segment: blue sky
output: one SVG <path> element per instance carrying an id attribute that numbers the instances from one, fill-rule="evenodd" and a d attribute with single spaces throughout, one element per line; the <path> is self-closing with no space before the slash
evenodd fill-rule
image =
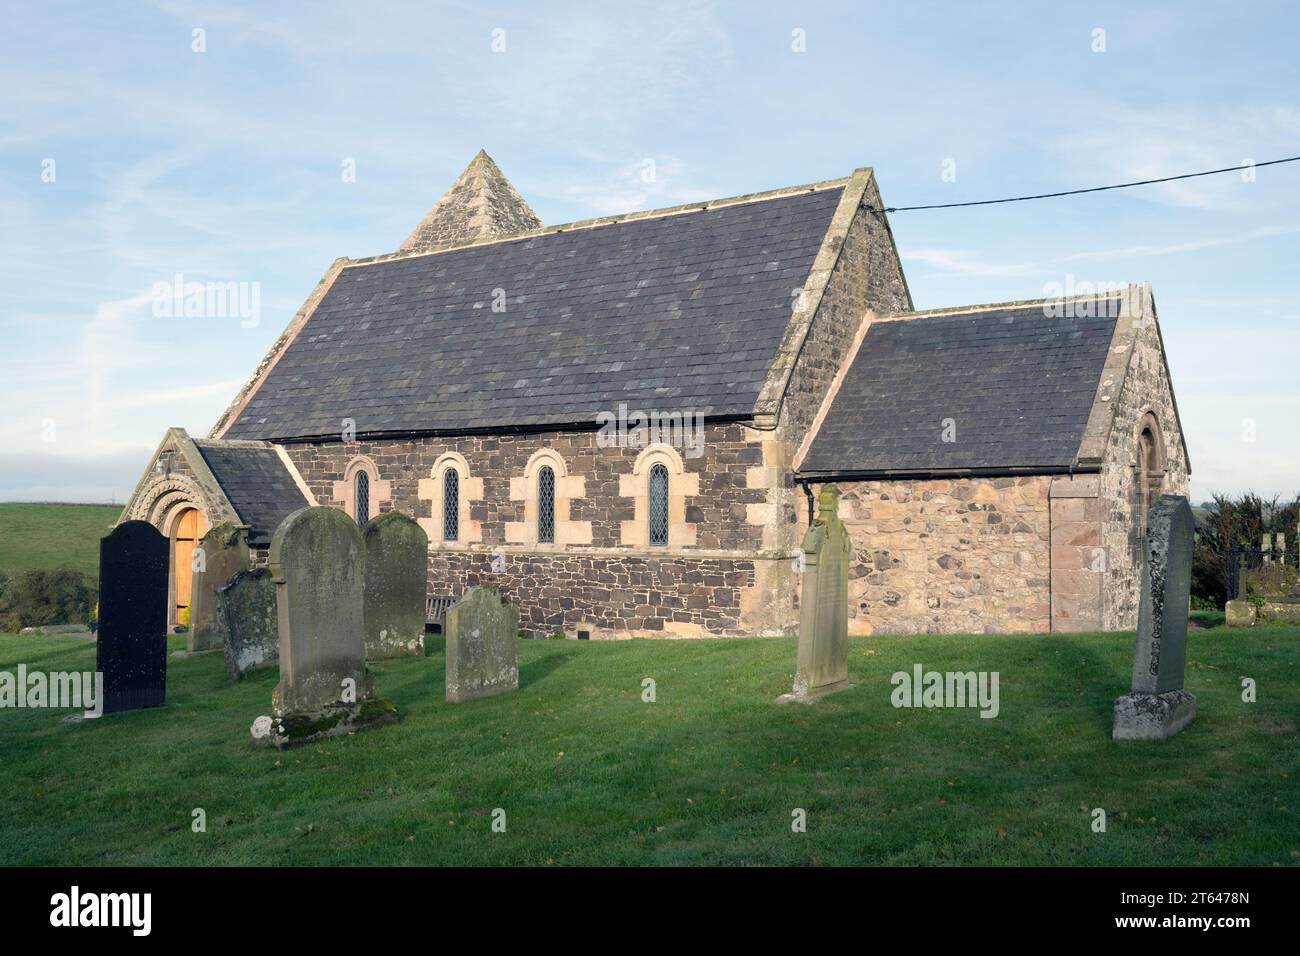
<path id="1" fill-rule="evenodd" d="M 393 251 L 480 147 L 487 149 L 546 224 L 845 176 L 856 166 L 874 166 L 888 205 L 955 202 L 1102 184 L 1300 154 L 1300 14 L 1287 4 L 831 3 L 312 3 L 28 3 L 9 9 L 0 43 L 0 254 L 0 500 L 123 500 L 168 425 L 204 434 L 333 260 Z M 1050 284 L 1152 281 L 1194 469 L 1193 498 L 1248 489 L 1290 496 L 1300 489 L 1300 164 L 1260 170 L 1253 184 L 1231 175 L 1084 197 L 963 210 L 899 212 L 891 220 L 918 308 L 1040 297 Z M 188 281 L 257 283 L 261 321 L 155 316 L 151 290 L 179 273 Z"/>

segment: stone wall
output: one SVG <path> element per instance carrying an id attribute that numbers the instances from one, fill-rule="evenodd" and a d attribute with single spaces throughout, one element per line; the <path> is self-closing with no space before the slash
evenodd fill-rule
<path id="1" fill-rule="evenodd" d="M 334 482 L 342 481 L 349 462 L 361 455 L 373 462 L 382 481 L 391 482 L 391 497 L 380 504 L 380 511 L 396 510 L 417 518 L 438 519 L 430 535 L 432 549 L 441 548 L 440 517 L 432 515 L 432 497 L 420 498 L 420 479 L 442 479 L 432 473 L 434 464 L 449 451 L 463 457 L 471 478 L 482 480 L 481 496 L 470 498 L 469 519 L 476 524 L 477 545 L 507 545 L 506 525 L 525 522 L 525 500 L 512 497 L 511 480 L 521 478 L 534 454 L 548 448 L 562 457 L 568 477 L 583 478 L 581 493 L 569 498 L 569 521 L 590 523 L 592 548 L 623 548 L 621 522 L 635 520 L 635 500 L 620 494 L 620 475 L 630 475 L 642 448 L 598 447 L 596 430 L 373 441 L 289 444 L 284 447 L 319 504 L 336 504 Z M 697 477 L 699 493 L 686 498 L 685 521 L 695 526 L 696 546 L 704 550 L 757 550 L 762 544 L 761 528 L 748 522 L 746 504 L 764 501 L 764 491 L 746 488 L 746 471 L 762 461 L 762 449 L 746 439 L 746 429 L 738 424 L 705 425 L 702 455 L 688 458 L 688 449 L 677 449 L 685 474 Z"/>
<path id="2" fill-rule="evenodd" d="M 838 210 L 830 233 L 842 230 L 842 239 L 821 254 L 806 285 L 811 295 L 820 284 L 820 298 L 804 339 L 787 359 L 795 363 L 781 395 L 780 418 L 776 430 L 750 436 L 763 444 L 763 472 L 751 474 L 750 486 L 767 488 L 766 504 L 750 510 L 764 524 L 764 545 L 768 550 L 794 554 L 807 527 L 806 502 L 793 481 L 793 461 L 798 448 L 808 433 L 835 378 L 845 362 L 868 311 L 881 315 L 911 310 L 912 304 L 885 214 L 875 211 L 884 206 L 873 175 L 861 174 L 860 196 L 855 196 L 853 180 L 846 189 L 847 206 Z M 758 593 L 750 596 L 751 618 L 761 633 L 790 633 L 797 625 L 797 583 L 787 562 L 775 562 L 759 566 Z"/>
<path id="3" fill-rule="evenodd" d="M 1101 544 L 1105 557 L 1101 626 L 1105 630 L 1135 629 L 1141 574 L 1141 543 L 1137 513 L 1137 458 L 1139 422 L 1148 410 L 1154 414 L 1162 430 L 1167 458 L 1162 494 L 1188 495 L 1190 469 L 1174 408 L 1172 388 L 1166 369 L 1160 337 L 1153 310 L 1138 327 L 1128 371 L 1116 402 L 1114 425 L 1106 449 L 1100 488 L 1101 506 Z"/>
<path id="4" fill-rule="evenodd" d="M 1048 477 L 1034 477 L 843 482 L 840 512 L 851 536 L 853 551 L 849 587 L 849 633 L 974 633 L 1041 632 L 1049 629 L 1050 579 Z"/>
<path id="5" fill-rule="evenodd" d="M 521 607 L 521 627 L 533 634 L 590 629 L 593 637 L 753 633 L 741 624 L 741 591 L 753 587 L 755 562 L 762 559 L 763 527 L 749 507 L 766 501 L 766 489 L 748 486 L 749 471 L 762 465 L 762 448 L 740 424 L 706 424 L 701 456 L 691 458 L 687 448 L 676 448 L 683 471 L 670 477 L 670 488 L 687 488 L 682 516 L 693 546 L 654 547 L 624 543 L 625 528 L 637 519 L 637 501 L 626 493 L 641 448 L 598 447 L 596 431 L 563 431 L 526 434 L 286 445 L 286 450 L 320 504 L 338 504 L 336 487 L 357 455 L 372 461 L 379 479 L 389 483 L 389 497 L 378 505 L 381 511 L 397 510 L 421 519 L 430 535 L 429 595 L 457 597 L 472 585 L 491 583 Z M 521 543 L 518 530 L 532 516 L 520 486 L 531 459 L 545 449 L 561 457 L 566 478 L 557 481 L 557 506 L 561 484 L 567 499 L 567 527 L 583 529 L 581 538 L 557 534 L 557 544 Z M 434 515 L 435 463 L 449 461 L 448 452 L 467 473 L 460 476 L 460 495 L 468 498 L 458 542 L 441 540 L 441 513 Z"/>
<path id="6" fill-rule="evenodd" d="M 1104 582 L 1105 554 L 1101 546 L 1101 522 L 1104 504 L 1099 496 L 1101 477 L 1094 473 L 1059 477 L 1052 480 L 1049 492 L 1051 513 L 1052 613 L 1051 627 L 1052 631 L 1071 632 L 1097 631 L 1102 629 L 1102 589 Z"/>
<path id="7" fill-rule="evenodd" d="M 534 554 L 437 551 L 430 558 L 431 595 L 460 597 L 470 586 L 495 584 L 505 598 L 520 605 L 520 628 L 535 638 L 561 631 L 572 637 L 585 629 L 593 640 L 634 636 L 681 637 L 717 635 L 746 635 L 752 632 L 741 623 L 741 593 L 754 585 L 754 561 L 729 558 L 627 555 L 584 553 Z"/>

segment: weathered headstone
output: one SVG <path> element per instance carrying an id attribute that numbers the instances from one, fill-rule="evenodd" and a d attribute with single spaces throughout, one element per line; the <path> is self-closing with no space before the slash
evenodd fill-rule
<path id="1" fill-rule="evenodd" d="M 1183 688 L 1194 532 L 1194 518 L 1186 497 L 1165 495 L 1149 511 L 1131 691 L 1115 700 L 1113 739 L 1162 739 L 1174 735 L 1191 721 L 1196 711 L 1196 698 Z"/>
<path id="2" fill-rule="evenodd" d="M 192 652 L 222 647 L 226 629 L 225 620 L 218 608 L 217 592 L 226 585 L 235 573 L 250 568 L 249 551 L 244 529 L 229 521 L 215 526 L 204 535 L 194 553 L 194 568 L 187 649 Z"/>
<path id="3" fill-rule="evenodd" d="M 277 596 L 277 621 L 281 678 L 273 694 L 273 714 L 268 724 L 259 720 L 253 727 L 254 741 L 282 747 L 340 734 L 396 718 L 396 711 L 391 702 L 374 699 L 372 674 L 366 669 L 362 606 L 364 569 L 364 546 L 358 525 L 339 509 L 324 506 L 303 508 L 289 515 L 275 531 L 268 558 Z"/>
<path id="4" fill-rule="evenodd" d="M 366 655 L 371 660 L 396 657 L 424 655 L 428 561 L 428 536 L 415 520 L 397 512 L 386 512 L 370 520 L 363 529 L 365 551 L 364 614 Z"/>
<path id="5" fill-rule="evenodd" d="M 469 589 L 461 599 L 446 611 L 444 626 L 446 641 L 446 700 L 452 704 L 516 690 L 518 685 L 517 649 L 519 618 L 518 607 L 502 599 L 495 586 L 477 586 Z"/>
<path id="6" fill-rule="evenodd" d="M 217 601 L 225 624 L 223 646 L 227 670 L 232 680 L 236 680 L 249 671 L 276 664 L 279 660 L 278 619 L 275 582 L 268 568 L 237 571 L 226 585 L 218 590 Z"/>
<path id="7" fill-rule="evenodd" d="M 161 706 L 165 699 L 169 548 L 168 539 L 146 521 L 134 520 L 120 524 L 100 542 L 99 624 L 96 669 L 103 674 L 103 713 Z"/>
<path id="8" fill-rule="evenodd" d="M 848 687 L 848 570 L 851 548 L 848 532 L 838 515 L 839 489 L 833 484 L 823 488 L 819 496 L 819 514 L 802 541 L 802 569 L 800 624 L 796 674 L 792 693 L 782 696 L 781 701 L 811 702 L 825 695 Z"/>

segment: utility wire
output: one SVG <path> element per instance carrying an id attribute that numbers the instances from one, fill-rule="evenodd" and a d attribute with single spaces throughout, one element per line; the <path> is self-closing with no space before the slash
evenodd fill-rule
<path id="1" fill-rule="evenodd" d="M 865 207 L 873 211 L 893 212 L 979 206 L 1052 198 L 1126 188 L 1188 179 L 1300 161 L 1300 156 L 1281 159 L 1159 178 L 1095 187 L 1041 194 L 980 201 L 898 207 L 887 207 L 882 210 L 877 210 L 870 206 Z"/>

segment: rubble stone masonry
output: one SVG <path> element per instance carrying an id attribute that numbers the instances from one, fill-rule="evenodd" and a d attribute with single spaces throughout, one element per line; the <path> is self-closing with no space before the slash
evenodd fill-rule
<path id="1" fill-rule="evenodd" d="M 475 584 L 493 583 L 521 607 L 521 626 L 533 635 L 591 629 L 591 637 L 674 636 L 751 633 L 741 623 L 741 593 L 753 584 L 755 562 L 764 560 L 761 525 L 753 524 L 749 507 L 766 501 L 766 489 L 747 487 L 747 473 L 763 464 L 761 444 L 748 440 L 745 425 L 705 424 L 701 456 L 692 458 L 688 447 L 675 448 L 685 474 L 669 477 L 685 486 L 698 483 L 698 494 L 686 496 L 684 516 L 694 535 L 695 546 L 673 548 L 623 544 L 622 527 L 635 519 L 636 501 L 620 494 L 620 477 L 631 474 L 641 447 L 598 447 L 596 430 L 332 443 L 287 444 L 285 449 L 320 504 L 334 504 L 336 486 L 355 457 L 364 456 L 376 465 L 380 479 L 391 483 L 391 499 L 380 506 L 422 519 L 430 533 L 429 595 L 456 597 Z M 526 502 L 511 494 L 534 454 L 545 448 L 560 456 L 573 487 L 582 489 L 567 500 L 569 523 L 590 527 L 590 540 L 583 543 L 523 544 L 508 541 L 507 526 L 524 523 Z M 451 451 L 464 458 L 470 477 L 482 483 L 469 502 L 469 518 L 474 525 L 473 541 L 441 541 L 441 515 L 435 517 L 429 487 L 434 463 Z M 478 488 L 461 476 L 461 489 Z M 425 479 L 426 498 L 420 496 L 420 479 Z"/>
<path id="2" fill-rule="evenodd" d="M 849 633 L 973 633 L 1040 632 L 1049 630 L 1050 598 L 1048 476 L 843 482 L 840 510 L 854 546 L 849 583 Z"/>

